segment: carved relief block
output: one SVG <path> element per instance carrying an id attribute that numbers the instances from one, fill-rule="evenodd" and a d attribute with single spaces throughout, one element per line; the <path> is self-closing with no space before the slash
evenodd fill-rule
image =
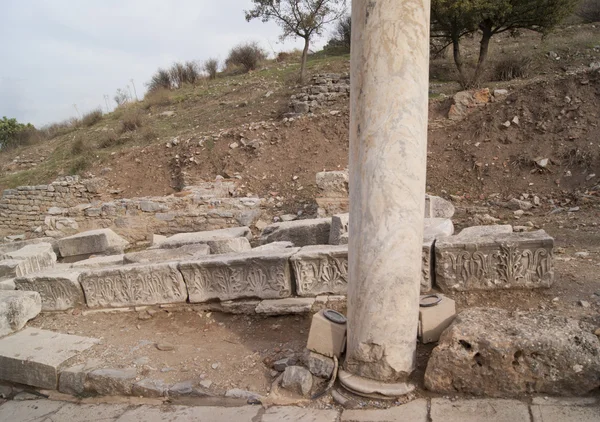
<path id="1" fill-rule="evenodd" d="M 85 294 L 86 302 L 89 307 L 115 307 L 185 302 L 188 298 L 186 287 L 181 274 L 174 263 L 164 263 L 162 264 L 124 266 L 118 267 L 94 269 L 82 273 L 80 281 Z"/>
<path id="2" fill-rule="evenodd" d="M 443 291 L 489 290 L 511 288 L 531 288 L 550 287 L 554 280 L 553 249 L 554 240 L 542 230 L 534 232 L 520 233 L 491 234 L 487 236 L 453 236 L 437 240 L 435 247 L 436 252 L 436 284 Z"/>
<path id="3" fill-rule="evenodd" d="M 335 294 L 346 294 L 347 290 L 348 276 L 348 245 L 333 246 L 318 245 L 304 247 L 298 253 L 291 257 L 291 261 L 295 276 L 297 294 L 300 296 L 315 296 L 326 293 Z"/>
<path id="4" fill-rule="evenodd" d="M 287 248 L 282 250 L 263 252 L 251 252 L 233 255 L 210 256 L 191 261 L 180 262 L 179 267 L 188 289 L 190 302 L 196 303 L 208 301 L 213 299 L 228 300 L 243 298 L 250 298 L 273 299 L 289 297 L 292 293 L 291 276 L 289 258 L 300 249 L 296 248 Z"/>
<path id="5" fill-rule="evenodd" d="M 42 302 L 42 311 L 62 311 L 81 306 L 85 304 L 83 292 L 79 280 L 80 271 L 50 271 L 48 272 L 31 274 L 24 277 L 16 278 L 15 283 L 17 289 L 27 291 L 35 291 L 40 294 Z"/>
<path id="6" fill-rule="evenodd" d="M 425 239 L 423 244 L 422 251 L 422 268 L 421 285 L 420 292 L 425 293 L 429 292 L 432 288 L 433 283 L 432 279 L 434 274 L 435 269 L 433 265 L 434 259 L 433 259 L 435 239 Z"/>
<path id="7" fill-rule="evenodd" d="M 329 245 L 336 245 L 347 244 L 348 237 L 343 235 L 348 235 L 349 223 L 349 214 L 336 214 L 332 218 L 331 228 L 329 238 Z"/>

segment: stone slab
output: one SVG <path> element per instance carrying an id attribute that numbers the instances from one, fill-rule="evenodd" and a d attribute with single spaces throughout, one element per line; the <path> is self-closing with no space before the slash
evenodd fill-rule
<path id="1" fill-rule="evenodd" d="M 488 236 L 454 236 L 437 239 L 435 246 L 436 285 L 444 292 L 453 291 L 488 290 L 514 288 L 535 288 L 550 287 L 554 280 L 553 250 L 554 240 L 542 230 L 533 232 L 519 233 L 493 234 Z"/>
<path id="2" fill-rule="evenodd" d="M 13 290 L 0 290 L 0 337 L 5 336 L 24 327 L 27 321 L 37 316 L 41 310 L 41 298 L 38 292 L 28 292 Z"/>
<path id="3" fill-rule="evenodd" d="M 110 396 L 127 395 L 131 395 L 133 386 L 136 382 L 137 372 L 135 368 L 119 369 L 105 368 L 91 371 L 87 374 L 85 385 L 85 390 L 99 395 Z"/>
<path id="4" fill-rule="evenodd" d="M 125 254 L 123 260 L 124 264 L 149 263 L 189 260 L 205 256 L 210 254 L 210 247 L 205 244 L 192 244 L 177 248 L 167 249 L 150 249 L 142 251 Z"/>
<path id="5" fill-rule="evenodd" d="M 315 300 L 314 298 L 284 298 L 286 299 L 268 300 L 262 300 L 254 311 L 258 314 L 271 315 L 283 315 L 292 314 L 309 313 L 311 310 Z"/>
<path id="6" fill-rule="evenodd" d="M 124 307 L 129 306 L 163 304 L 185 302 L 188 296 L 185 284 L 181 274 L 174 263 L 158 263 L 160 264 L 138 265 L 104 268 L 85 271 L 81 274 L 80 279 L 88 307 L 92 308 L 107 307 Z"/>
<path id="7" fill-rule="evenodd" d="M 577 406 L 556 406 L 548 405 L 544 406 L 538 405 L 531 405 L 531 414 L 533 418 L 533 422 L 596 422 L 600 421 L 600 406 L 591 406 L 587 407 Z"/>
<path id="8" fill-rule="evenodd" d="M 244 237 L 238 237 L 238 238 L 211 240 L 210 239 L 207 243 L 210 249 L 210 253 L 214 255 L 220 254 L 235 253 L 245 252 L 252 249 L 251 245 L 248 239 Z"/>
<path id="9" fill-rule="evenodd" d="M 266 410 L 262 417 L 261 422 L 281 422 L 285 421 L 304 422 L 337 422 L 339 414 L 337 410 L 332 410 L 308 408 L 304 408 L 288 406 L 275 406 Z"/>
<path id="10" fill-rule="evenodd" d="M 187 233 L 182 233 L 174 235 L 159 243 L 158 247 L 167 249 L 176 248 L 187 245 L 200 243 L 205 244 L 211 240 L 241 237 L 252 238 L 252 233 L 248 227 L 236 227 L 210 231 Z"/>
<path id="11" fill-rule="evenodd" d="M 102 254 L 106 255 L 117 254 L 121 254 L 129 243 L 110 229 L 99 229 L 80 233 L 60 239 L 57 243 L 60 254 L 63 257 L 80 256 L 90 254 Z"/>
<path id="12" fill-rule="evenodd" d="M 314 219 L 298 220 L 273 224 L 268 226 L 263 230 L 260 240 L 261 244 L 271 243 L 277 241 L 291 241 L 295 246 L 299 247 L 311 245 L 325 245 L 329 243 L 330 230 L 331 226 L 331 218 L 322 218 L 320 219 Z"/>
<path id="13" fill-rule="evenodd" d="M 110 422 L 115 420 L 126 412 L 130 408 L 130 404 L 91 404 L 69 403 L 65 403 L 57 412 L 51 415 L 46 419 L 40 422 Z"/>
<path id="14" fill-rule="evenodd" d="M 82 289 L 79 280 L 80 272 L 75 270 L 67 271 L 61 271 L 59 270 L 30 274 L 24 277 L 19 277 L 15 279 L 15 285 L 18 290 L 29 291 L 34 291 L 40 294 L 42 302 L 42 311 L 62 311 L 86 305 Z"/>
<path id="15" fill-rule="evenodd" d="M 501 400 L 497 399 L 475 400 L 461 400 L 451 401 L 447 399 L 435 398 L 431 400 L 431 408 L 430 412 L 431 422 L 530 422 L 529 411 L 527 404 L 514 400 Z"/>
<path id="16" fill-rule="evenodd" d="M 293 248 L 294 244 L 292 242 L 286 241 L 278 241 L 276 242 L 268 243 L 261 246 L 256 247 L 251 250 L 254 252 L 260 252 L 271 251 L 289 248 Z"/>
<path id="17" fill-rule="evenodd" d="M 231 407 L 221 407 L 205 406 L 191 407 L 185 406 L 171 405 L 162 407 L 154 406 L 141 406 L 130 410 L 124 413 L 116 422 L 188 422 L 192 421 L 207 422 L 253 422 L 259 420 L 257 416 L 261 407 L 253 406 Z"/>
<path id="18" fill-rule="evenodd" d="M 63 334 L 35 328 L 28 328 L 22 331 L 0 339 L 0 379 L 41 388 L 52 389 L 57 389 L 59 370 L 66 361 L 99 342 L 98 339 Z"/>
<path id="19" fill-rule="evenodd" d="M 341 422 L 428 422 L 428 404 L 426 399 L 417 399 L 406 404 L 386 409 L 358 410 L 344 410 L 341 416 Z"/>
<path id="20" fill-rule="evenodd" d="M 100 256 L 87 259 L 83 260 L 70 264 L 71 268 L 79 269 L 84 268 L 97 268 L 110 266 L 121 265 L 124 263 L 124 254 L 117 254 L 119 255 Z"/>
<path id="21" fill-rule="evenodd" d="M 305 246 L 290 259 L 294 272 L 296 285 L 296 291 L 299 296 L 308 297 L 316 296 L 322 294 L 346 294 L 348 281 L 348 246 L 317 245 L 317 246 Z"/>
<path id="22" fill-rule="evenodd" d="M 495 235 L 512 233 L 513 229 L 511 225 L 486 225 L 484 226 L 474 226 L 465 228 L 458 234 L 455 236 L 466 237 L 485 237 Z"/>
<path id="23" fill-rule="evenodd" d="M 51 244 L 47 243 L 39 243 L 37 244 L 27 245 L 17 251 L 5 253 L 1 258 L 5 261 L 0 261 L 0 277 L 12 278 L 17 277 L 51 268 L 55 265 L 57 258 L 55 253 Z"/>
<path id="24" fill-rule="evenodd" d="M 278 251 L 266 252 L 248 252 L 243 254 L 210 256 L 192 261 L 180 262 L 179 267 L 188 289 L 190 303 L 200 303 L 214 299 L 227 300 L 246 298 L 275 299 L 290 297 L 292 293 L 291 271 L 288 259 L 299 250 L 296 247 Z"/>
<path id="25" fill-rule="evenodd" d="M 334 245 L 338 245 L 342 244 L 342 238 L 348 234 L 349 224 L 349 213 L 344 214 L 337 214 L 332 217 L 331 227 L 329 239 L 329 244 Z"/>
<path id="26" fill-rule="evenodd" d="M 45 422 L 65 404 L 63 402 L 47 400 L 31 400 L 29 401 L 8 401 L 0 406 L 0 421 L 7 422 Z"/>

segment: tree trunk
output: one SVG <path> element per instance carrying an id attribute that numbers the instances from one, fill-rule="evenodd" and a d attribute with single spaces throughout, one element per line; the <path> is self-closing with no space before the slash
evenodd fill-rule
<path id="1" fill-rule="evenodd" d="M 480 44 L 480 49 L 478 62 L 474 77 L 471 85 L 478 85 L 479 82 L 482 75 L 485 70 L 485 65 L 489 49 L 490 40 L 493 34 L 491 27 L 487 26 L 482 26 L 481 28 L 483 32 L 482 38 Z"/>
<path id="2" fill-rule="evenodd" d="M 302 54 L 301 65 L 300 76 L 299 83 L 303 83 L 305 79 L 306 69 L 307 58 L 309 49 L 310 38 L 308 37 L 306 38 L 305 39 L 305 43 L 304 48 Z"/>
<path id="3" fill-rule="evenodd" d="M 453 55 L 454 59 L 459 75 L 459 82 L 463 88 L 467 88 L 467 79 L 464 73 L 464 68 L 461 54 L 460 49 L 460 37 L 453 35 L 452 37 L 453 51 Z"/>

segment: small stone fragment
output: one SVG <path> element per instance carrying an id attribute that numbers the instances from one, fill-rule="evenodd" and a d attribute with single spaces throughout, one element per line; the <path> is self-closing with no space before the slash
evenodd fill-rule
<path id="1" fill-rule="evenodd" d="M 169 343 L 157 343 L 156 346 L 157 349 L 163 351 L 171 351 L 175 350 L 175 346 Z"/>
<path id="2" fill-rule="evenodd" d="M 291 366 L 286 368 L 283 374 L 282 386 L 287 389 L 295 392 L 307 397 L 309 396 L 313 385 L 313 381 L 312 374 L 305 368 L 298 366 Z"/>

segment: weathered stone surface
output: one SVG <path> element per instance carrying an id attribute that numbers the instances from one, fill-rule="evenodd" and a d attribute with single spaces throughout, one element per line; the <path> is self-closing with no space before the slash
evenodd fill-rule
<path id="1" fill-rule="evenodd" d="M 161 422 L 165 421 L 174 422 L 203 421 L 218 422 L 253 422 L 257 420 L 257 415 L 259 411 L 259 407 L 255 406 L 231 407 L 200 406 L 194 407 L 173 405 L 175 406 L 169 406 L 168 413 L 162 408 L 154 406 L 142 406 L 131 409 L 124 413 L 116 422 Z M 278 422 L 282 421 L 279 418 Z"/>
<path id="2" fill-rule="evenodd" d="M 122 254 L 129 243 L 125 240 L 109 229 L 98 229 L 84 232 L 58 240 L 57 244 L 62 257 L 66 257 L 79 256 L 89 254 L 102 254 L 106 255 L 115 254 Z"/>
<path id="3" fill-rule="evenodd" d="M 455 209 L 454 205 L 450 202 L 440 197 L 435 196 L 431 195 L 425 195 L 425 218 L 438 218 L 451 219 L 455 213 Z"/>
<path id="4" fill-rule="evenodd" d="M 332 358 L 313 352 L 307 349 L 302 357 L 302 359 L 306 366 L 312 374 L 318 377 L 329 379 L 333 373 L 334 367 L 334 362 Z"/>
<path id="5" fill-rule="evenodd" d="M 344 410 L 341 417 L 341 422 L 428 422 L 428 404 L 426 399 L 417 399 L 403 405 L 386 409 L 358 410 Z"/>
<path id="6" fill-rule="evenodd" d="M 483 237 L 496 235 L 503 234 L 508 234 L 513 232 L 513 229 L 511 225 L 486 225 L 484 226 L 475 226 L 464 228 L 457 236 L 468 238 L 479 237 Z"/>
<path id="7" fill-rule="evenodd" d="M 59 381 L 58 390 L 63 393 L 74 395 L 82 395 L 85 391 L 85 383 L 89 372 L 99 367 L 103 363 L 97 359 L 92 359 L 83 364 L 77 365 L 61 370 L 59 376 Z"/>
<path id="8" fill-rule="evenodd" d="M 454 227 L 452 222 L 450 219 L 442 218 L 425 218 L 424 223 L 424 228 L 422 254 L 422 262 L 421 293 L 426 293 L 430 291 L 433 286 L 433 276 L 435 273 L 434 258 L 435 248 L 434 248 L 436 240 L 443 237 L 450 236 L 454 233 Z"/>
<path id="9" fill-rule="evenodd" d="M 431 217 L 433 218 L 424 218 L 424 229 L 423 236 L 425 241 L 432 238 L 435 239 L 447 236 L 452 236 L 454 233 L 454 226 L 451 219 L 447 218 Z"/>
<path id="10" fill-rule="evenodd" d="M 268 243 L 264 245 L 256 247 L 252 249 L 253 252 L 257 252 L 274 251 L 289 248 L 293 248 L 294 246 L 295 245 L 291 242 L 287 241 L 278 241 L 276 242 Z"/>
<path id="11" fill-rule="evenodd" d="M 0 290 L 0 337 L 7 335 L 24 327 L 27 321 L 38 315 L 41 310 L 41 298 L 38 292 L 28 292 L 12 290 Z"/>
<path id="12" fill-rule="evenodd" d="M 95 268 L 113 266 L 118 265 L 122 265 L 124 262 L 124 254 L 120 254 L 118 255 L 100 256 L 87 259 L 70 264 L 70 267 L 78 269 L 85 268 Z"/>
<path id="13" fill-rule="evenodd" d="M 473 236 L 463 235 L 447 237 L 437 240 L 435 247 L 436 253 L 436 284 L 444 292 L 450 291 L 485 290 L 511 288 L 527 288 L 550 287 L 554 280 L 553 249 L 554 240 L 543 231 L 523 233 L 491 234 L 487 236 Z"/>
<path id="14" fill-rule="evenodd" d="M 254 314 L 256 308 L 260 302 L 259 300 L 240 300 L 236 301 L 224 301 L 220 302 L 220 307 L 222 312 L 236 314 Z"/>
<path id="15" fill-rule="evenodd" d="M 223 239 L 215 240 L 211 240 L 206 243 L 210 249 L 210 253 L 214 255 L 221 254 L 234 253 L 245 252 L 251 250 L 252 248 L 249 241 L 246 237 L 239 237 L 237 238 Z"/>
<path id="16" fill-rule="evenodd" d="M 80 277 L 80 282 L 84 291 L 87 304 L 90 308 L 101 307 L 115 307 L 185 302 L 188 296 L 185 284 L 181 274 L 174 263 L 164 263 L 148 265 L 137 265 L 96 269 L 83 272 Z"/>
<path id="17" fill-rule="evenodd" d="M 331 218 L 323 218 L 319 219 L 298 220 L 273 224 L 269 226 L 263 231 L 260 239 L 262 244 L 278 241 L 289 241 L 299 247 L 311 245 L 325 245 L 329 243 L 329 239 L 331 223 Z"/>
<path id="18" fill-rule="evenodd" d="M 338 171 L 318 172 L 316 175 L 316 183 L 319 190 L 319 196 L 325 198 L 332 198 L 336 197 L 343 198 L 347 198 L 349 193 L 349 175 L 348 170 Z"/>
<path id="19" fill-rule="evenodd" d="M 98 369 L 88 373 L 86 383 L 86 391 L 93 392 L 102 395 L 110 396 L 121 395 L 131 395 L 133 385 L 136 380 L 137 372 L 135 368 L 121 369 Z"/>
<path id="20" fill-rule="evenodd" d="M 140 263 L 148 263 L 189 260 L 205 256 L 210 254 L 210 247 L 205 244 L 192 244 L 177 248 L 167 249 L 150 249 L 138 252 L 129 253 L 124 255 L 123 261 L 125 264 Z"/>
<path id="21" fill-rule="evenodd" d="M 46 243 L 29 244 L 16 251 L 4 253 L 1 258 L 5 261 L 0 261 L 0 277 L 5 278 L 12 278 L 21 276 L 51 268 L 55 265 L 57 258 L 50 243 Z"/>
<path id="22" fill-rule="evenodd" d="M 284 370 L 282 381 L 282 386 L 285 388 L 307 397 L 309 396 L 312 389 L 313 383 L 312 375 L 306 368 L 299 366 L 289 366 Z"/>
<path id="23" fill-rule="evenodd" d="M 289 264 L 289 257 L 299 250 L 295 248 L 264 253 L 249 252 L 237 255 L 209 256 L 198 260 L 181 262 L 179 267 L 188 289 L 190 302 L 204 302 L 212 299 L 229 300 L 243 298 L 252 298 L 271 299 L 288 297 L 292 294 L 291 277 L 291 272 Z"/>
<path id="24" fill-rule="evenodd" d="M 150 398 L 155 398 L 162 397 L 167 393 L 168 387 L 164 382 L 160 380 L 148 379 L 143 379 L 133 385 L 132 390 L 132 395 Z"/>
<path id="25" fill-rule="evenodd" d="M 59 369 L 64 362 L 96 344 L 99 340 L 91 338 L 62 334 L 34 328 L 29 328 L 14 334 L 0 339 L 0 379 L 41 388 L 57 389 Z"/>
<path id="26" fill-rule="evenodd" d="M 0 282 L 0 290 L 15 290 L 16 288 L 16 286 L 14 282 L 14 279 L 9 279 L 1 281 Z"/>
<path id="27" fill-rule="evenodd" d="M 339 214 L 332 216 L 332 220 L 330 233 L 329 240 L 329 244 L 334 245 L 347 244 L 347 242 L 342 244 L 343 240 L 342 239 L 344 235 L 348 235 L 349 221 L 349 214 L 347 213 L 345 214 Z"/>
<path id="28" fill-rule="evenodd" d="M 453 100 L 454 104 L 452 104 L 447 117 L 452 120 L 462 120 L 477 107 L 483 106 L 489 102 L 491 98 L 490 92 L 488 88 L 485 88 L 480 90 L 464 91 L 459 92 L 454 95 Z"/>
<path id="29" fill-rule="evenodd" d="M 158 244 L 159 248 L 176 248 L 187 245 L 200 243 L 205 245 L 208 241 L 221 239 L 241 237 L 252 238 L 252 233 L 248 227 L 236 227 L 234 228 L 230 228 L 211 231 L 188 233 L 180 233 L 167 238 L 168 239 Z"/>
<path id="30" fill-rule="evenodd" d="M 288 406 L 276 406 L 268 408 L 262 417 L 261 422 L 320 422 L 337 422 L 338 418 L 338 412 L 334 410 L 307 408 Z"/>
<path id="31" fill-rule="evenodd" d="M 533 422 L 595 422 L 600 421 L 600 407 L 596 405 L 596 406 L 585 407 L 581 406 L 565 406 L 531 405 L 531 414 L 533 418 Z"/>
<path id="32" fill-rule="evenodd" d="M 75 270 L 67 271 L 61 271 L 59 270 L 30 274 L 24 277 L 15 278 L 16 289 L 26 291 L 34 291 L 40 294 L 42 302 L 42 311 L 61 311 L 85 305 L 85 301 L 79 279 L 80 272 Z"/>
<path id="33" fill-rule="evenodd" d="M 263 398 L 260 394 L 250 391 L 237 388 L 226 390 L 225 397 L 242 399 L 251 400 L 260 400 Z"/>
<path id="34" fill-rule="evenodd" d="M 524 403 L 514 400 L 495 400 L 491 399 L 481 400 L 463 400 L 453 401 L 446 399 L 434 398 L 431 402 L 431 411 L 430 416 L 432 422 L 479 422 L 483 421 L 490 422 L 530 422 L 528 406 Z"/>
<path id="35" fill-rule="evenodd" d="M 57 250 L 58 252 L 57 243 L 55 239 L 48 237 L 43 237 L 41 238 L 36 238 L 20 241 L 11 242 L 5 243 L 0 244 L 0 255 L 4 255 L 9 252 L 14 252 L 19 250 L 28 245 L 43 243 L 48 243 L 52 245 L 56 254 Z"/>
<path id="36" fill-rule="evenodd" d="M 314 298 L 283 298 L 285 299 L 267 300 L 262 300 L 255 310 L 256 314 L 277 315 L 295 314 L 304 313 L 309 313 L 311 310 L 315 300 Z"/>
<path id="37" fill-rule="evenodd" d="M 425 307 L 421 306 L 419 310 L 419 321 L 418 336 L 421 342 L 425 344 L 438 341 L 444 330 L 451 324 L 455 317 L 456 313 L 455 301 L 443 295 L 439 295 L 442 300 L 434 306 Z"/>
<path id="38" fill-rule="evenodd" d="M 63 403 L 58 401 L 44 400 L 34 400 L 26 402 L 9 401 L 0 406 L 0 420 L 10 422 L 37 422 L 47 420 L 47 417 L 51 416 L 57 412 L 63 405 Z"/>
<path id="39" fill-rule="evenodd" d="M 593 329 L 583 323 L 566 317 L 541 314 L 537 312 L 510 312 L 498 309 L 475 308 L 463 311 L 443 334 L 428 363 L 425 378 L 425 386 L 432 391 L 443 393 L 462 393 L 491 396 L 519 397 L 527 393 L 541 393 L 561 395 L 582 395 L 600 386 L 600 340 L 593 333 Z"/>
<path id="40" fill-rule="evenodd" d="M 60 422 L 64 421 L 73 422 L 110 422 L 115 420 L 123 414 L 130 406 L 127 404 L 91 404 L 69 403 L 65 403 L 58 411 L 51 415 L 49 415 L 47 419 L 43 419 L 42 422 Z"/>
<path id="41" fill-rule="evenodd" d="M 297 253 L 291 257 L 290 261 L 294 270 L 297 294 L 300 296 L 315 296 L 326 293 L 335 294 L 346 294 L 348 279 L 348 249 L 347 245 L 337 246 L 327 245 L 305 246 Z"/>

